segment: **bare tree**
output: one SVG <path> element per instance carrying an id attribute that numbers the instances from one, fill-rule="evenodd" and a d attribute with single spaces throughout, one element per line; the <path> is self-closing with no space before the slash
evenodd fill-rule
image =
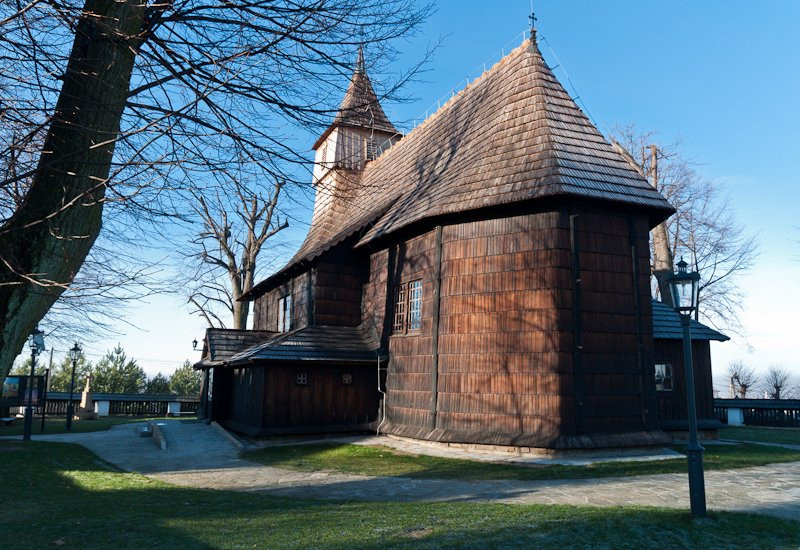
<path id="1" fill-rule="evenodd" d="M 791 398 L 790 392 L 791 376 L 790 372 L 784 368 L 778 365 L 772 365 L 768 367 L 762 383 L 762 388 L 767 398 L 772 399 L 784 399 Z"/>
<path id="2" fill-rule="evenodd" d="M 676 213 L 655 229 L 651 243 L 652 268 L 654 275 L 661 274 L 655 283 L 654 294 L 669 303 L 668 293 L 665 288 L 664 276 L 673 271 L 672 259 L 682 257 L 696 271 L 700 273 L 699 304 L 694 316 L 721 330 L 741 334 L 740 314 L 742 310 L 743 296 L 738 284 L 738 278 L 749 270 L 758 254 L 756 236 L 746 234 L 743 224 L 739 223 L 727 198 L 715 183 L 701 177 L 688 162 L 680 157 L 677 145 L 652 145 L 654 134 L 640 132 L 628 126 L 614 131 L 622 147 L 639 155 L 628 154 L 629 161 L 639 166 L 640 172 L 651 175 L 651 181 L 676 209 Z M 665 234 L 669 245 L 664 246 Z"/>
<path id="3" fill-rule="evenodd" d="M 758 378 L 754 369 L 741 361 L 734 361 L 729 364 L 727 374 L 730 381 L 731 397 L 746 398 L 749 391 L 753 390 L 758 382 Z"/>
<path id="4" fill-rule="evenodd" d="M 121 223 L 143 231 L 150 224 L 186 217 L 186 193 L 200 186 L 207 174 L 249 170 L 251 176 L 271 182 L 287 173 L 285 164 L 305 162 L 287 135 L 290 125 L 315 126 L 335 113 L 331 90 L 345 84 L 356 44 L 363 43 L 391 57 L 391 39 L 409 34 L 428 13 L 428 6 L 417 7 L 410 0 L 33 0 L 26 2 L 0 2 L 0 159 L 4 159 L 0 221 L 0 375 L 4 375 L 33 328 L 72 285 L 106 222 Z M 402 75 L 388 86 L 384 95 L 390 95 L 409 75 Z"/>
<path id="5" fill-rule="evenodd" d="M 275 180 L 269 195 L 265 195 L 258 191 L 258 186 L 248 186 L 245 182 L 234 180 L 212 198 L 206 198 L 202 193 L 194 193 L 193 207 L 202 222 L 203 230 L 193 242 L 200 249 L 191 256 L 196 265 L 194 284 L 189 286 L 189 301 L 194 307 L 196 312 L 205 318 L 209 326 L 224 328 L 226 324 L 218 312 L 220 308 L 232 317 L 232 329 L 246 329 L 250 306 L 250 302 L 239 299 L 254 287 L 259 255 L 267 241 L 289 225 L 287 220 L 280 217 L 277 207 L 286 180 Z"/>
<path id="6" fill-rule="evenodd" d="M 674 307 L 672 296 L 669 287 L 668 279 L 674 272 L 674 257 L 670 242 L 666 220 L 656 226 L 651 232 L 651 269 L 655 282 L 658 295 L 662 302 Z M 658 156 L 658 148 L 654 145 L 649 145 L 650 155 L 649 167 L 647 166 L 644 147 L 642 150 L 641 162 L 636 160 L 626 148 L 614 139 L 612 139 L 612 145 L 626 160 L 632 166 L 644 177 L 649 179 L 650 183 L 655 189 L 659 189 Z M 627 139 L 629 147 L 632 140 Z M 645 171 L 649 168 L 649 174 Z"/>

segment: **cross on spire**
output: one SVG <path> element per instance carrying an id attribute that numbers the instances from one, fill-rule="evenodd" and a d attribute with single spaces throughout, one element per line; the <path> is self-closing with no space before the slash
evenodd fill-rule
<path id="1" fill-rule="evenodd" d="M 533 5 L 533 0 L 531 0 L 531 11 L 528 17 L 530 24 L 530 31 L 531 39 L 535 39 L 534 38 L 536 34 L 535 23 L 537 21 L 537 17 L 535 15 Z"/>

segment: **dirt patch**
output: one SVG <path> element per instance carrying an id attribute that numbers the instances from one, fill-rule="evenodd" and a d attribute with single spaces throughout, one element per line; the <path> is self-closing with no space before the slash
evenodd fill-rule
<path id="1" fill-rule="evenodd" d="M 417 539 L 421 539 L 426 537 L 432 533 L 432 528 L 423 526 L 415 526 L 404 529 L 402 535 L 409 538 Z"/>

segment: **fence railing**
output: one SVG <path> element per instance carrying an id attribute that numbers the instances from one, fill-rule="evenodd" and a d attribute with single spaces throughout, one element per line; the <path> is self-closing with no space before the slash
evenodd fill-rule
<path id="1" fill-rule="evenodd" d="M 715 417 L 722 422 L 731 425 L 769 426 L 776 427 L 800 427 L 800 400 L 796 399 L 714 399 L 714 407 Z"/>
<path id="2" fill-rule="evenodd" d="M 195 414 L 201 400 L 196 396 L 176 395 L 128 394 L 94 393 L 93 398 L 96 413 L 100 416 L 115 415 L 148 416 L 186 415 Z M 69 398 L 69 392 L 48 392 L 45 410 L 45 416 L 62 416 L 66 415 Z M 74 411 L 80 406 L 81 397 L 80 393 L 73 394 Z M 41 404 L 37 409 L 37 413 L 41 413 Z"/>

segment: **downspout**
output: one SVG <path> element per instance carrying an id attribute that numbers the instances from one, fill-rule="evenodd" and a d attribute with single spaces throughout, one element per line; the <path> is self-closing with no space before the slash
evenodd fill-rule
<path id="1" fill-rule="evenodd" d="M 381 426 L 382 427 L 386 420 L 386 393 L 381 387 L 381 361 L 380 350 L 376 350 L 377 360 L 377 388 L 382 397 L 381 404 L 382 402 L 382 416 L 381 421 L 378 426 L 376 430 L 376 435 L 380 435 Z"/>
<path id="2" fill-rule="evenodd" d="M 438 394 L 439 356 L 439 333 L 440 319 L 441 287 L 442 259 L 442 238 L 443 229 L 441 225 L 437 225 L 435 231 L 435 251 L 433 285 L 434 283 L 433 298 L 432 327 L 432 364 L 430 426 L 431 432 L 437 428 Z"/>

